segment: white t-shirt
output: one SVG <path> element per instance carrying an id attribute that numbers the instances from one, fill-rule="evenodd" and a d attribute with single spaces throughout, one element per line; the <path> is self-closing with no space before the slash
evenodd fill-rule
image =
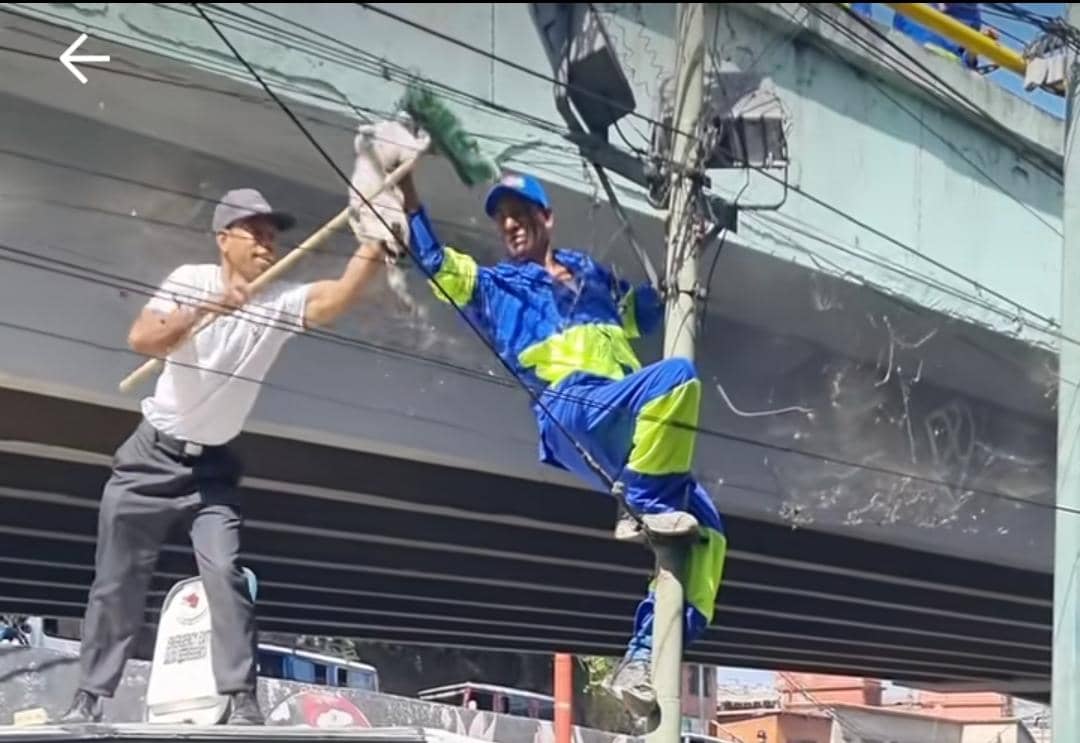
<path id="1" fill-rule="evenodd" d="M 284 344 L 294 333 L 301 332 L 309 284 L 275 282 L 254 295 L 245 306 L 230 314 L 217 316 L 211 324 L 193 337 L 186 340 L 169 355 L 157 381 L 154 394 L 142 401 L 142 414 L 157 429 L 176 438 L 206 445 L 222 445 L 238 435 L 255 402 L 262 381 Z M 179 306 L 219 296 L 224 290 L 221 266 L 214 264 L 188 264 L 175 269 L 145 306 L 150 309 L 169 314 Z"/>

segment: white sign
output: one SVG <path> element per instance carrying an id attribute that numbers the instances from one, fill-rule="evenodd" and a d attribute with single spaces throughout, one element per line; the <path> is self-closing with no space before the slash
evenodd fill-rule
<path id="1" fill-rule="evenodd" d="M 210 607 L 201 580 L 195 576 L 176 583 L 165 598 L 160 616 L 146 699 L 147 721 L 151 723 L 213 725 L 221 723 L 228 709 L 228 698 L 217 693 L 212 663 Z M 247 569 L 250 591 L 254 595 L 254 576 Z"/>

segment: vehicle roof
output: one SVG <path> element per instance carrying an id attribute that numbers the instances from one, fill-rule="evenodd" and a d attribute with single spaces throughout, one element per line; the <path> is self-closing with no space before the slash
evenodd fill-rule
<path id="1" fill-rule="evenodd" d="M 539 699 L 554 702 L 554 697 L 535 692 L 509 687 L 468 681 L 421 690 L 417 696 L 444 696 L 468 687 L 476 690 L 493 692 Z"/>
<path id="2" fill-rule="evenodd" d="M 347 659 L 336 656 L 305 649 L 260 642 L 257 647 L 261 650 L 269 650 L 321 660 L 365 670 L 369 670 L 377 673 L 377 669 L 372 665 L 357 661 Z"/>

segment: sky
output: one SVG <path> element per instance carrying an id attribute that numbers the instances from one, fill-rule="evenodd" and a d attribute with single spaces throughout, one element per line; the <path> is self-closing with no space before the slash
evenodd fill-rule
<path id="1" fill-rule="evenodd" d="M 1042 91 L 1028 92 L 1024 90 L 1022 77 L 1008 70 L 999 70 L 988 75 L 989 79 L 1059 118 L 1064 118 L 1065 106 L 1064 98 Z M 1029 42 L 1041 32 L 1022 21 L 1005 18 L 991 10 L 994 4 L 983 3 L 983 23 L 999 29 L 999 43 L 1019 51 L 1025 43 Z M 1065 3 L 1018 3 L 1017 5 L 1036 13 L 1052 17 L 1063 16 L 1065 12 Z M 883 4 L 874 3 L 873 18 L 889 26 L 892 22 L 893 11 Z"/>

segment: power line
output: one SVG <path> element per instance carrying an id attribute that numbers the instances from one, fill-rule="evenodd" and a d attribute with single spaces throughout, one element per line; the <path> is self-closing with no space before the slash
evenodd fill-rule
<path id="1" fill-rule="evenodd" d="M 612 493 L 620 499 L 624 508 L 632 517 L 641 522 L 641 518 L 621 494 L 617 494 L 618 481 L 600 465 L 558 418 L 551 414 L 543 400 L 545 392 L 537 393 L 522 379 L 518 376 L 510 364 L 504 360 L 490 339 L 470 321 L 469 317 L 452 296 L 443 289 L 436 277 L 430 274 L 421 262 L 417 261 L 417 266 L 423 269 L 430 282 L 443 293 L 447 302 L 452 305 L 467 323 L 539 408 L 550 417 L 553 423 L 574 447 L 595 475 L 612 488 Z M 277 96 L 205 13 L 197 3 L 196 8 L 229 49 L 289 117 L 342 180 L 352 185 L 348 176 L 341 171 L 306 128 L 292 113 L 290 108 Z M 386 222 L 373 208 L 365 197 L 357 192 L 367 207 L 372 209 L 381 221 Z M 404 251 L 411 252 L 399 237 L 398 241 Z M 641 524 L 647 535 L 649 529 Z"/>
<path id="2" fill-rule="evenodd" d="M 969 283 L 979 290 L 997 298 L 1041 320 L 1049 327 L 1056 328 L 1060 327 L 1056 321 L 997 291 L 990 288 L 943 263 L 925 254 L 895 237 L 869 224 L 848 212 L 810 193 L 796 185 L 789 185 L 790 190 L 817 205 L 911 254 L 921 258 L 928 263 L 946 273 Z M 1080 340 L 1062 335 L 1059 330 L 1055 336 L 1080 345 Z M 761 174 L 779 183 L 779 179 L 762 170 Z M 1023 323 L 1032 327 L 1029 322 L 1021 319 Z"/>
<path id="3" fill-rule="evenodd" d="M 991 295 L 1027 312 L 1033 316 L 1041 320 L 1051 327 L 1057 326 L 1053 319 L 1038 312 L 988 287 L 939 261 L 928 256 L 917 249 L 902 242 L 894 237 L 871 226 L 843 210 L 838 208 L 811 194 L 797 186 L 789 186 L 795 192 L 864 229 L 921 258 L 937 268 L 946 272 L 971 284 L 981 291 Z M 464 42 L 450 38 L 445 38 L 445 34 L 408 20 L 387 11 L 369 6 L 363 3 L 357 4 L 407 24 L 485 56 L 493 56 L 488 53 Z M 781 179 L 764 170 L 759 170 L 761 174 L 777 183 L 782 183 Z M 659 126 L 665 125 L 639 113 L 638 117 Z M 971 162 L 963 153 L 958 153 L 974 168 L 978 169 L 977 165 Z M 1056 232 L 1054 228 L 1043 220 L 1041 216 L 1032 212 L 1038 218 Z M 985 177 L 1000 188 L 1000 185 L 983 172 Z M 536 73 L 545 80 L 552 81 L 552 78 Z M 496 61 L 504 61 L 501 57 L 494 55 Z M 1069 338 L 1072 342 L 1080 344 L 1080 340 Z M 696 137 L 683 133 L 684 135 L 696 140 Z M 1029 206 L 1020 204 L 1031 211 Z M 936 131 L 935 136 L 940 136 Z M 925 122 L 921 122 L 925 127 Z"/>
<path id="4" fill-rule="evenodd" d="M 239 98 L 256 103 L 263 103 L 263 100 L 253 95 L 245 95 L 235 90 L 227 90 L 183 80 L 108 67 L 103 67 L 99 70 L 104 73 L 216 94 L 231 98 Z M 329 103 L 348 105 L 360 119 L 366 119 L 373 115 L 383 118 L 392 118 L 395 113 L 357 105 L 345 98 L 336 97 L 310 90 L 285 80 L 278 80 L 279 87 L 299 95 L 309 97 Z M 513 145 L 526 145 L 572 156 L 574 165 L 581 159 L 576 149 L 570 146 L 560 147 L 549 142 L 516 140 L 508 137 L 469 130 L 470 136 Z M 298 114 L 304 119 L 327 127 L 354 134 L 356 129 L 309 114 Z M 0 45 L 0 50 L 47 61 L 51 63 L 55 62 L 55 56 L 18 48 Z M 193 68 L 217 74 L 224 74 L 223 70 L 210 65 L 200 64 L 192 60 L 188 62 Z M 142 40 L 134 35 L 117 32 L 109 32 L 118 37 L 133 40 Z M 255 35 L 255 37 L 280 43 L 279 40 Z M 92 30 L 107 31 L 93 26 L 87 26 Z M 568 159 L 565 164 L 569 166 L 572 162 Z"/>
<path id="5" fill-rule="evenodd" d="M 808 688 L 797 681 L 787 671 L 779 671 L 778 674 L 813 704 L 818 707 L 827 710 L 840 727 L 856 734 L 859 741 L 870 742 L 874 737 L 868 734 L 843 716 L 837 708 L 832 705 L 820 702 L 809 692 Z"/>
<path id="6" fill-rule="evenodd" d="M 566 134 L 563 125 L 526 112 L 504 106 L 455 87 L 424 78 L 386 60 L 375 57 L 345 43 L 334 37 L 272 12 L 266 8 L 247 5 L 276 21 L 316 36 L 323 42 L 335 44 L 337 49 L 314 48 L 312 42 L 294 33 L 282 33 L 280 26 L 272 26 L 253 17 L 225 8 L 212 6 L 214 13 L 242 21 L 246 25 L 238 26 L 223 22 L 222 26 L 286 48 L 337 63 L 380 79 L 402 82 L 421 81 L 431 87 L 439 89 L 445 97 L 469 108 L 515 120 L 559 136 Z M 178 8 L 166 6 L 175 12 L 190 17 L 196 16 Z M 303 46 L 290 45 L 281 40 L 283 36 Z M 579 157 L 577 150 L 568 145 L 565 151 Z M 258 34 L 251 29 L 252 24 L 261 30 Z"/>
<path id="7" fill-rule="evenodd" d="M 1017 20 L 1006 13 L 994 9 L 993 4 L 980 4 L 984 6 L 980 10 L 983 15 L 987 15 L 1001 19 Z M 1022 48 L 1026 46 L 1028 42 L 1003 28 L 997 23 L 993 23 L 993 28 L 1002 35 L 1019 44 Z"/>
<path id="8" fill-rule="evenodd" d="M 1032 26 L 1049 35 L 1056 36 L 1064 41 L 1075 50 L 1080 48 L 1078 41 L 1078 30 L 1067 22 L 1061 16 L 1055 17 L 1036 13 L 1013 3 L 998 3 L 997 13 L 1007 16 Z"/>
<path id="9" fill-rule="evenodd" d="M 788 186 L 795 192 L 820 206 L 908 252 L 921 258 L 935 267 L 971 284 L 979 290 L 991 295 L 1027 312 L 1053 328 L 1057 325 L 1053 319 L 1034 310 L 992 289 L 888 234 L 871 226 L 856 217 L 797 186 Z M 384 10 L 358 3 L 365 7 L 441 38 L 445 35 L 427 27 Z M 466 43 L 450 38 L 446 40 L 486 56 L 490 54 Z M 764 176 L 783 185 L 782 180 L 763 169 L 757 169 Z M 661 127 L 665 125 L 641 114 L 635 114 L 640 118 Z M 697 142 L 698 137 L 680 132 Z M 1079 344 L 1080 340 L 1070 339 Z M 503 60 L 496 56 L 497 61 Z"/>
<path id="10" fill-rule="evenodd" d="M 529 75 L 583 94 L 615 107 L 619 102 L 588 89 L 558 80 L 548 75 L 530 69 L 514 61 L 475 46 L 425 25 L 368 3 L 354 3 L 368 10 L 392 19 L 440 39 Z M 927 67 L 910 55 L 853 11 L 846 7 L 842 9 L 916 64 L 937 83 L 951 91 L 957 100 L 963 102 L 986 123 L 1000 133 L 1015 137 L 1014 133 L 1004 128 L 986 112 Z M 675 127 L 635 111 L 630 111 L 631 115 L 669 132 L 680 134 L 696 142 L 701 141 L 697 135 L 679 130 Z M 1028 157 L 1029 161 L 1049 176 L 1060 182 L 1062 178 L 1059 172 L 1048 170 L 1046 165 Z M 804 4 L 808 9 L 823 17 L 821 10 Z M 1057 229 L 1045 222 L 1050 229 Z M 795 24 L 803 25 L 797 19 Z M 958 151 L 960 157 L 967 157 Z M 969 161 L 973 167 L 978 167 Z M 1040 215 L 1034 215 L 1041 220 Z M 994 181 L 984 174 L 989 180 Z"/>
<path id="11" fill-rule="evenodd" d="M 106 213 L 112 216 L 127 218 L 131 218 L 148 221 L 152 224 L 159 224 L 192 231 L 202 234 L 204 231 L 184 225 L 175 224 L 175 222 L 169 222 L 162 220 L 154 220 L 143 217 L 131 217 L 125 214 L 108 212 L 105 210 L 99 210 L 99 208 L 78 206 L 79 205 L 62 204 L 74 208 L 85 208 L 92 211 Z M 813 239 L 835 248 L 842 252 L 848 253 L 854 257 L 872 260 L 852 251 L 847 247 L 833 241 L 826 240 L 811 232 L 804 231 L 804 234 Z M 469 226 L 461 224 L 461 222 L 456 222 L 448 220 L 433 219 L 437 224 L 446 225 L 463 229 L 470 229 Z M 913 305 L 909 302 L 901 302 L 904 307 L 909 311 L 917 312 L 924 309 Z M 332 251 L 326 251 L 322 248 L 315 248 L 320 252 L 324 252 L 330 254 L 339 255 L 339 253 Z M 795 245 L 796 244 L 784 236 L 780 239 L 789 244 Z M 797 227 L 781 225 L 786 229 L 793 229 L 799 231 Z M 884 267 L 899 272 L 899 270 L 884 264 L 880 264 Z M 58 166 L 64 166 L 64 164 L 50 161 L 45 161 Z M 860 280 L 869 285 L 874 285 L 868 280 L 864 278 Z M 48 200 L 35 200 L 45 203 L 55 203 Z M 95 171 L 88 171 L 98 175 L 103 175 L 102 173 Z M 713 266 L 715 267 L 717 256 L 714 256 Z M 469 368 L 459 367 L 464 371 L 469 371 Z M 912 275 L 913 280 L 919 277 Z M 807 248 L 799 248 L 805 251 Z M 1062 380 L 1068 383 L 1068 380 Z M 205 201 L 213 201 L 208 199 Z M 943 288 L 948 289 L 948 287 Z"/>
<path id="12" fill-rule="evenodd" d="M 1019 504 L 1078 514 L 1080 510 L 1049 503 L 1042 503 L 1006 493 L 970 487 L 958 483 L 917 475 L 886 467 L 851 461 L 790 446 L 767 442 L 702 426 L 692 426 L 676 422 L 665 422 L 669 427 L 690 430 L 703 435 L 746 445 L 816 460 L 825 463 L 988 497 L 992 497 Z M 476 379 L 506 387 L 518 387 L 512 381 L 494 378 L 481 372 L 458 366 L 418 354 L 382 346 L 351 337 L 317 330 L 307 330 L 305 334 L 309 334 L 317 339 L 430 364 L 452 371 L 465 372 Z M 20 264 L 125 291 L 135 291 L 150 297 L 158 287 L 76 265 L 70 271 L 61 263 L 49 258 L 49 264 L 32 263 L 22 259 L 0 255 L 0 260 Z M 545 390 L 542 396 L 571 401 L 601 410 L 611 410 L 615 408 L 585 398 L 555 390 Z M 246 321 L 269 328 L 302 329 L 293 324 L 260 321 L 259 317 L 246 317 Z M 773 496 L 785 494 L 761 490 L 749 484 L 727 482 L 727 486 L 765 493 Z M 0 243 L 1 250 L 43 261 L 31 253 Z M 97 274 L 97 278 L 80 275 L 76 271 Z M 201 298 L 194 295 L 181 295 L 194 302 Z M 11 326 L 30 331 L 36 330 L 22 326 Z M 128 349 L 104 348 L 131 353 Z M 293 391 L 286 387 L 270 385 L 275 388 Z M 227 376 L 227 372 L 214 371 L 217 374 Z M 48 331 L 40 331 L 49 336 Z"/>
<path id="13" fill-rule="evenodd" d="M 948 138 L 890 95 L 874 80 L 868 77 L 868 81 L 884 96 L 906 113 L 923 128 L 944 144 L 958 157 L 1056 234 L 1063 237 L 1062 232 L 1031 207 L 996 180 Z M 994 128 L 1000 131 L 1001 125 L 945 81 L 921 61 L 912 56 L 885 33 L 878 29 L 870 22 L 848 8 L 844 8 L 845 12 L 878 38 L 914 64 L 923 73 L 977 111 L 980 119 L 993 124 Z M 824 10 L 811 6 L 815 15 L 833 28 L 861 46 L 869 53 L 884 61 L 893 62 L 898 61 L 886 56 L 863 39 L 832 19 Z M 1058 184 L 1063 182 L 1060 172 L 1049 170 L 1043 165 L 1029 158 L 1025 158 Z M 854 70 L 861 72 L 858 67 L 838 54 L 833 55 Z M 909 72 L 915 72 L 910 68 L 904 68 Z"/>
<path id="14" fill-rule="evenodd" d="M 489 337 L 473 324 L 465 311 L 420 260 L 416 260 L 416 264 L 425 274 L 430 282 L 443 296 L 481 340 L 533 401 L 538 408 L 543 411 L 572 446 L 588 469 L 610 489 L 610 493 L 632 519 L 636 521 L 646 538 L 650 538 L 650 530 L 636 508 L 628 502 L 624 494 L 625 490 L 619 479 L 621 473 L 612 474 L 607 471 L 566 427 L 562 421 L 551 413 L 541 396 L 519 377 L 511 365 L 501 355 Z M 356 194 L 395 238 L 404 253 L 411 254 L 409 246 L 404 244 L 399 235 L 391 230 L 386 221 L 365 196 L 354 187 L 348 175 L 339 169 L 335 162 L 285 103 L 274 92 L 202 9 L 199 5 L 195 4 L 196 9 L 230 51 L 248 70 L 252 76 L 296 126 L 327 163 Z"/>
<path id="15" fill-rule="evenodd" d="M 900 477 L 911 478 L 912 476 L 906 473 L 902 473 L 888 470 L 880 470 L 882 474 L 888 474 Z M 870 469 L 863 466 L 840 460 L 833 460 L 833 463 L 864 469 Z M 922 478 L 935 484 L 962 489 L 961 486 L 940 481 Z M 791 453 L 796 453 L 806 456 L 817 457 L 826 461 L 830 461 L 819 456 L 798 450 L 792 449 L 786 449 Z M 744 440 L 744 443 L 761 446 L 770 446 L 761 442 L 751 440 Z M 1025 499 L 1021 499 L 1010 496 L 1003 496 L 1004 497 L 1012 498 L 1024 503 L 1033 504 Z M 698 430 L 706 432 L 703 428 Z M 989 490 L 984 493 L 989 495 Z M 971 491 L 977 493 L 983 491 Z"/>
<path id="16" fill-rule="evenodd" d="M 886 33 L 880 29 L 870 20 L 846 6 L 841 6 L 842 11 L 869 32 L 878 38 L 909 61 L 930 81 L 937 86 L 937 92 L 944 94 L 942 89 L 952 96 L 953 101 L 964 105 L 992 130 L 1007 138 L 1018 140 L 1019 150 L 1024 154 L 1026 159 L 1046 175 L 1059 183 L 1063 183 L 1063 176 L 1054 163 L 1047 163 L 1042 155 L 1031 150 L 1030 146 L 1020 141 L 1016 134 L 994 118 L 984 109 L 940 76 L 922 61 L 913 56 L 899 45 Z M 867 46 L 865 41 L 835 21 L 827 12 L 813 4 L 802 4 L 820 18 L 849 38 L 858 41 L 873 55 L 886 59 L 877 48 Z M 912 68 L 906 68 L 908 72 L 913 72 Z"/>
<path id="17" fill-rule="evenodd" d="M 356 63 L 365 59 L 357 52 L 348 54 L 338 51 L 334 57 L 322 47 L 308 46 L 292 46 L 281 41 L 282 31 L 251 17 L 216 7 L 215 12 L 242 19 L 247 24 L 244 28 L 223 22 L 222 25 L 262 40 L 327 61 L 335 62 L 368 75 L 382 79 L 387 78 L 389 71 L 387 64 L 373 57 L 366 61 L 368 68 Z M 392 116 L 394 112 L 385 112 L 355 104 L 344 95 L 336 97 L 305 88 L 285 80 L 278 80 L 276 84 L 281 88 L 308 97 L 351 108 L 361 119 L 370 114 L 385 117 Z M 115 67 L 101 67 L 100 72 L 141 79 L 261 102 L 257 97 L 194 83 L 140 73 L 120 70 Z M 562 133 L 556 124 L 536 117 L 509 109 L 501 110 L 469 94 L 463 94 L 469 98 L 462 103 L 471 108 L 519 120 L 529 116 L 527 123 L 557 134 Z M 139 36 L 89 24 L 83 24 L 90 30 L 95 30 L 104 35 L 132 41 L 161 49 L 166 54 L 174 52 L 174 47 Z M 210 64 L 205 60 L 190 58 L 184 61 L 189 66 L 216 74 L 230 75 L 234 73 L 234 68 Z M 580 157 L 576 148 L 569 145 L 561 148 L 549 142 L 519 142 Z M 0 45 L 0 49 L 55 62 L 54 56 Z M 353 132 L 351 128 L 305 114 L 306 119 L 345 131 Z M 191 18 L 198 18 L 197 14 L 191 13 L 170 5 L 162 4 L 161 8 Z M 35 8 L 35 13 L 66 23 L 65 17 Z M 403 69 L 395 72 L 405 81 L 419 78 Z M 470 131 L 471 136 L 496 140 L 505 138 Z M 292 25 L 318 35 L 322 34 L 298 23 L 282 19 Z M 284 37 L 296 39 L 306 44 L 311 43 L 295 34 L 285 33 Z M 257 34 L 249 27 L 254 24 L 267 31 Z M 262 8 L 255 8 L 276 19 L 282 18 Z M 450 96 L 456 89 L 441 86 Z M 335 38 L 327 36 L 326 38 L 340 44 Z M 455 99 L 461 104 L 460 95 Z"/>
<path id="18" fill-rule="evenodd" d="M 266 329 L 303 331 L 306 336 L 344 346 L 351 347 L 420 362 L 488 382 L 507 386 L 508 380 L 499 380 L 482 371 L 424 355 L 371 342 L 319 328 L 304 328 L 302 316 L 289 313 L 280 313 L 284 320 L 269 319 L 269 315 L 262 311 L 272 308 L 250 301 L 235 313 L 241 320 Z M 31 252 L 0 243 L 0 250 L 11 255 L 0 255 L 0 260 L 84 281 L 120 291 L 135 293 L 149 298 L 157 294 L 162 287 L 54 258 L 45 259 Z M 204 298 L 199 294 L 174 291 L 169 295 L 191 306 L 197 306 Z M 188 289 L 194 290 L 198 287 L 187 285 Z M 176 282 L 175 286 L 185 286 Z"/>
<path id="19" fill-rule="evenodd" d="M 917 281 L 993 312 L 999 312 L 998 308 L 976 297 L 936 281 L 925 275 L 910 272 L 881 260 L 855 251 L 835 240 L 820 236 L 806 228 L 783 223 L 776 217 L 759 216 L 760 220 L 775 222 L 784 229 L 799 232 L 821 243 L 853 257 L 867 262 L 913 281 Z M 54 167 L 126 183 L 156 191 L 178 195 L 208 203 L 218 203 L 215 199 L 192 193 L 97 170 L 76 166 L 66 162 L 59 162 L 42 157 L 0 148 L 0 153 L 41 163 Z M 202 230 L 182 224 L 148 218 L 81 205 L 63 204 L 70 208 L 95 211 L 120 218 L 164 225 L 204 235 Z M 480 234 L 480 231 L 470 225 L 458 221 L 431 218 L 435 224 Z M 890 292 L 883 287 L 878 287 L 865 276 L 849 272 L 862 283 L 872 286 L 891 296 Z M 313 248 L 312 252 L 343 256 L 344 253 L 323 248 Z M 350 230 L 343 229 L 336 231 L 352 239 L 353 235 Z M 30 199 L 44 203 L 49 203 L 44 199 Z M 812 252 L 802 249 L 813 257 Z M 791 244 L 796 245 L 788 239 L 784 239 Z M 717 261 L 714 255 L 714 268 Z"/>
<path id="20" fill-rule="evenodd" d="M 523 73 L 574 92 L 587 96 L 595 101 L 621 108 L 618 101 L 585 87 L 562 81 L 550 75 L 536 71 L 507 58 L 480 48 L 430 27 L 369 3 L 357 2 L 355 5 L 413 28 Z M 670 134 L 680 134 L 695 142 L 700 142 L 699 136 L 681 131 L 676 127 L 659 121 L 633 110 L 628 112 L 629 115 L 666 130 Z"/>
<path id="21" fill-rule="evenodd" d="M 224 372 L 206 366 L 169 359 L 170 364 L 216 375 L 236 379 L 254 384 L 264 388 L 343 406 L 351 409 L 388 414 L 400 414 L 399 410 L 391 408 L 381 408 L 347 399 L 322 394 L 238 374 L 234 372 Z M 98 350 L 142 357 L 126 347 L 113 346 L 77 337 L 23 325 L 0 319 L 0 326 L 22 332 L 26 332 L 62 341 L 90 347 Z M 463 425 L 424 416 L 409 416 L 413 419 L 448 427 L 470 433 L 476 433 Z"/>
<path id="22" fill-rule="evenodd" d="M 1034 316 L 1053 328 L 1059 327 L 1054 320 L 1004 295 L 989 288 L 923 253 L 917 249 L 880 230 L 872 227 L 858 218 L 797 186 L 788 186 L 792 190 L 818 205 L 912 254 L 919 257 L 938 268 L 973 285 L 977 289 L 1004 301 Z M 492 109 L 524 117 L 534 125 L 537 117 L 477 98 L 478 103 L 474 108 Z M 338 44 L 344 43 L 265 10 L 259 10 L 274 18 L 317 35 L 331 39 Z M 431 84 L 450 92 L 476 98 L 465 92 L 447 85 L 431 82 Z M 543 128 L 561 135 L 565 131 L 541 119 Z M 775 182 L 785 185 L 782 180 L 764 170 L 759 170 L 761 174 Z M 411 80 L 422 79 L 406 71 L 401 71 L 405 78 Z M 248 21 L 254 20 L 249 17 L 227 11 L 222 11 Z M 1076 343 L 1080 341 L 1058 334 L 1057 337 Z M 190 16 L 190 14 L 175 8 L 169 8 L 176 12 Z M 295 49 L 275 38 L 269 40 Z M 238 30 L 250 34 L 250 29 L 244 28 Z M 1026 320 L 1020 319 L 1025 325 L 1032 326 Z M 647 117 L 642 117 L 651 122 L 658 123 Z M 369 74 L 377 74 L 370 71 L 361 69 Z M 998 309 L 999 314 L 1005 314 Z"/>
<path id="23" fill-rule="evenodd" d="M 1059 327 L 1054 320 L 970 278 L 964 274 L 928 256 L 917 249 L 872 226 L 843 210 L 797 186 L 789 186 L 790 189 L 818 205 L 912 254 L 924 260 L 943 271 L 972 285 L 978 290 L 1002 300 L 1044 322 L 1048 326 L 1054 328 Z M 534 116 L 478 98 L 456 88 L 431 81 L 425 81 L 444 90 L 474 98 L 477 102 L 473 108 L 493 109 L 526 118 L 527 123 L 536 125 Z M 329 40 L 354 52 L 353 48 L 327 35 L 260 8 L 261 12 L 275 19 Z M 544 128 L 560 135 L 564 134 L 565 130 L 544 120 L 540 120 Z M 777 183 L 784 185 L 783 181 L 765 170 L 758 170 L 761 174 Z M 215 9 L 249 22 L 255 20 L 247 16 L 220 9 Z M 401 73 L 407 80 L 421 80 L 422 78 L 403 69 Z M 1057 334 L 1061 338 L 1080 344 L 1080 340 Z M 268 39 L 289 48 L 297 49 L 282 43 L 279 38 Z M 241 32 L 251 34 L 250 28 L 237 28 Z M 660 124 L 650 118 L 640 115 L 645 120 L 655 124 Z M 192 14 L 174 8 L 169 8 L 188 16 Z M 1024 324 L 1033 327 L 1025 320 L 1021 319 Z M 999 314 L 1010 317 L 998 309 Z M 360 69 L 371 74 L 369 70 Z M 471 44 L 465 46 L 471 49 Z M 276 32 L 280 35 L 280 29 Z"/>
<path id="24" fill-rule="evenodd" d="M 761 220 L 775 223 L 783 229 L 798 232 L 836 250 L 905 278 L 971 303 L 978 307 L 1013 320 L 1019 319 L 1013 315 L 1004 313 L 1000 308 L 979 297 L 943 283 L 925 274 L 911 271 L 874 256 L 861 253 L 839 242 L 834 238 L 827 238 L 810 231 L 808 226 L 799 226 L 787 223 L 800 221 L 792 217 L 775 215 L 758 215 Z M 23 159 L 57 168 L 123 183 L 158 192 L 171 194 L 210 204 L 218 203 L 216 199 L 198 194 L 112 173 L 0 147 L 0 154 Z M 479 235 L 482 231 L 466 223 L 433 217 L 432 221 L 438 225 L 447 226 Z M 108 212 L 114 216 L 128 220 L 153 221 L 148 218 Z M 848 274 L 869 285 L 877 286 L 863 275 L 848 270 Z M 320 222 L 325 216 L 301 211 L 296 212 Z M 171 226 L 201 233 L 198 229 L 175 223 L 165 223 Z M 314 247 L 313 252 L 340 255 L 337 251 Z M 343 228 L 334 232 L 352 238 L 351 230 Z M 1046 331 L 1048 335 L 1059 339 L 1068 337 L 1052 331 Z M 887 294 L 892 293 L 883 287 L 876 287 Z M 74 208 L 92 208 L 70 205 Z"/>
<path id="25" fill-rule="evenodd" d="M 925 279 L 921 279 L 917 278 L 921 275 L 915 274 L 916 275 L 908 274 L 904 274 L 917 279 L 918 280 L 924 280 L 924 282 L 931 286 L 935 286 L 940 289 L 942 289 L 943 285 L 929 280 Z M 978 299 L 973 297 L 970 295 L 963 294 L 962 296 L 975 301 L 978 302 Z M 983 306 L 993 310 L 994 311 L 1001 312 L 991 305 L 986 305 L 984 302 Z M 905 273 L 894 267 L 890 269 L 899 273 Z M 951 293 L 955 293 L 954 289 Z M 879 263 L 878 265 L 884 265 Z M 170 82 L 168 81 L 162 81 L 165 82 Z M 222 92 L 221 90 L 217 92 Z M 839 247 L 834 244 L 834 246 Z M 870 258 L 866 260 L 871 260 Z M 1058 337 L 1063 337 L 1062 335 Z"/>

